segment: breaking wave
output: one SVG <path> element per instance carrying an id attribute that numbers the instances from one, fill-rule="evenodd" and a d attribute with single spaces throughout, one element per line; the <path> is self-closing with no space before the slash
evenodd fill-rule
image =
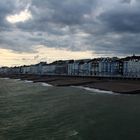
<path id="1" fill-rule="evenodd" d="M 33 83 L 33 81 L 25 80 L 23 81 L 26 83 Z"/>
<path id="2" fill-rule="evenodd" d="M 102 94 L 106 94 L 117 95 L 121 95 L 118 93 L 116 93 L 112 91 L 107 91 L 93 88 L 86 87 L 80 86 L 75 87 L 77 86 L 74 86 L 74 87 L 86 90 L 92 92 L 96 93 L 95 94 L 97 93 L 98 95 L 99 93 Z"/>
<path id="3" fill-rule="evenodd" d="M 16 81 L 21 81 L 21 79 L 13 79 Z"/>
<path id="4" fill-rule="evenodd" d="M 53 85 L 45 83 L 41 83 L 42 86 L 48 87 L 52 87 Z"/>
<path id="5" fill-rule="evenodd" d="M 11 78 L 0 78 L 1 79 L 5 80 L 9 80 Z"/>

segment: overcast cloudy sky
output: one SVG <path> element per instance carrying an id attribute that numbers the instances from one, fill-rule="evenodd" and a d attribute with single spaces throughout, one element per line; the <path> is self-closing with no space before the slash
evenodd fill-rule
<path id="1" fill-rule="evenodd" d="M 7 65 L 18 65 L 36 63 L 40 61 L 46 61 L 50 62 L 57 59 L 71 59 L 90 58 L 104 56 L 124 56 L 134 54 L 140 55 L 140 0 L 0 0 L 0 66 Z"/>

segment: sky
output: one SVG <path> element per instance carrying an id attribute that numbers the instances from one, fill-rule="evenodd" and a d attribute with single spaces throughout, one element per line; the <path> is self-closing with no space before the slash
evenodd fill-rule
<path id="1" fill-rule="evenodd" d="M 34 64 L 43 61 L 51 62 L 56 60 L 79 59 L 101 57 L 110 57 L 115 56 L 122 57 L 133 54 L 140 55 L 140 0 L 0 0 L 0 66 L 10 66 L 23 65 Z"/>

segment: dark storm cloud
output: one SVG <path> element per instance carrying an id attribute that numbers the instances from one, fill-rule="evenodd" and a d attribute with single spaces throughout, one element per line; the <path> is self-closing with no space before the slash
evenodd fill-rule
<path id="1" fill-rule="evenodd" d="M 131 3 L 131 0 L 121 0 L 122 3 Z"/>
<path id="2" fill-rule="evenodd" d="M 107 12 L 102 14 L 100 17 L 101 21 L 105 24 L 109 31 L 111 30 L 117 32 L 123 32 L 136 33 L 140 33 L 140 25 L 139 27 L 140 21 L 140 10 L 138 9 L 125 9 L 125 11 L 122 10 L 110 11 Z"/>
<path id="3" fill-rule="evenodd" d="M 93 8 L 95 8 L 97 3 L 96 0 L 60 0 L 62 1 L 54 0 L 50 0 L 52 1 L 46 0 L 39 1 L 37 0 L 32 0 L 32 6 L 30 6 L 30 9 L 32 13 L 33 17 L 33 19 L 26 24 L 20 24 L 18 25 L 19 27 L 24 29 L 25 30 L 44 31 L 49 31 L 51 34 L 51 32 L 55 34 L 62 32 L 63 31 L 59 31 L 59 29 L 66 25 L 69 26 L 73 26 L 83 24 L 81 23 L 86 22 L 84 18 L 85 13 L 86 14 L 90 14 L 91 10 L 93 10 Z"/>
<path id="4" fill-rule="evenodd" d="M 94 39 L 92 36 L 89 40 L 90 40 L 89 45 L 91 44 L 95 44 L 93 45 L 95 46 L 91 47 L 91 51 L 93 49 L 99 54 L 111 54 L 109 55 L 113 54 L 115 55 L 116 53 L 119 57 L 120 54 L 120 56 L 130 54 L 139 54 L 140 52 L 140 45 L 139 47 L 140 42 L 139 37 L 140 39 L 140 34 L 131 34 L 125 33 L 119 34 L 113 33 L 109 33 L 102 36 L 103 37 L 98 36 L 97 38 L 97 35 Z"/>
<path id="5" fill-rule="evenodd" d="M 114 55 L 123 54 L 128 54 L 135 53 L 140 54 L 140 25 L 139 27 L 140 19 L 140 4 L 139 0 L 75 0 L 17 0 L 8 0 L 0 2 L 0 30 L 4 36 L 0 36 L 0 47 L 3 48 L 10 49 L 15 51 L 24 52 L 34 51 L 34 46 L 39 45 L 43 45 L 48 47 L 59 48 L 65 48 L 74 51 L 85 50 L 89 50 L 93 51 L 98 54 L 116 54 Z M 6 16 L 11 14 L 18 13 L 26 8 L 28 5 L 28 11 L 31 11 L 32 18 L 24 22 L 20 22 L 13 25 L 7 22 Z M 14 31 L 17 30 L 18 32 Z M 9 31 L 6 30 L 9 29 Z"/>
<path id="6" fill-rule="evenodd" d="M 18 31 L 10 31 L 10 34 L 9 31 L 1 31 L 0 38 L 0 48 L 6 49 L 18 52 L 18 53 L 27 52 L 35 52 L 34 47 L 34 45 L 38 44 L 37 43 L 32 41 L 28 41 L 28 37 L 29 39 L 32 35 L 29 33 L 25 33 Z"/>
<path id="7" fill-rule="evenodd" d="M 12 2 L 11 0 L 3 0 L 5 1 L 0 1 L 0 31 L 4 30 L 8 30 L 10 26 L 10 25 L 6 20 L 6 16 L 10 13 L 12 13 L 14 8 L 15 8 L 15 6 Z"/>

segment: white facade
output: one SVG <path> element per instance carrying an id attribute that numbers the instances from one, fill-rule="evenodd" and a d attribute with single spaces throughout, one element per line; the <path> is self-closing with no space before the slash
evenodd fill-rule
<path id="1" fill-rule="evenodd" d="M 56 65 L 44 65 L 46 66 L 42 66 L 42 74 L 45 75 L 55 75 L 55 73 Z"/>
<path id="2" fill-rule="evenodd" d="M 14 67 L 9 69 L 9 73 L 16 74 L 20 74 L 21 70 L 21 68 L 19 67 Z"/>
<path id="3" fill-rule="evenodd" d="M 0 74 L 7 74 L 9 72 L 9 68 L 7 67 L 3 67 L 1 68 L 0 69 Z"/>
<path id="4" fill-rule="evenodd" d="M 30 66 L 30 74 L 38 74 L 38 66 L 37 65 L 34 65 Z"/>
<path id="5" fill-rule="evenodd" d="M 104 58 L 106 59 L 102 59 L 99 63 L 99 75 L 102 76 L 117 76 L 119 73 L 119 61 L 116 60 L 112 58 Z"/>
<path id="6" fill-rule="evenodd" d="M 47 65 L 43 66 L 42 65 L 42 69 L 41 74 L 43 75 L 47 75 Z"/>
<path id="7" fill-rule="evenodd" d="M 79 75 L 79 63 L 75 62 L 73 63 L 68 64 L 68 75 Z"/>
<path id="8" fill-rule="evenodd" d="M 73 75 L 73 63 L 69 63 L 68 66 L 68 75 Z"/>
<path id="9" fill-rule="evenodd" d="M 89 59 L 85 59 L 81 60 L 77 60 L 72 63 L 69 63 L 68 66 L 68 75 L 76 75 L 79 76 L 77 75 L 82 76 L 89 76 L 90 74 L 90 63 L 87 63 L 91 60 Z"/>
<path id="10" fill-rule="evenodd" d="M 136 59 L 130 59 L 132 60 L 124 61 L 123 72 L 124 76 L 129 77 L 140 77 L 140 60 Z"/>
<path id="11" fill-rule="evenodd" d="M 88 63 L 89 71 L 90 75 L 93 76 L 99 76 L 99 68 L 100 60 L 96 59 L 94 59 Z"/>
<path id="12" fill-rule="evenodd" d="M 79 75 L 82 76 L 90 76 L 90 70 L 91 66 L 90 63 L 82 63 L 84 64 L 80 64 L 79 67 Z"/>
<path id="13" fill-rule="evenodd" d="M 21 67 L 21 73 L 24 74 L 29 74 L 30 72 L 30 67 L 28 66 L 25 66 Z"/>

